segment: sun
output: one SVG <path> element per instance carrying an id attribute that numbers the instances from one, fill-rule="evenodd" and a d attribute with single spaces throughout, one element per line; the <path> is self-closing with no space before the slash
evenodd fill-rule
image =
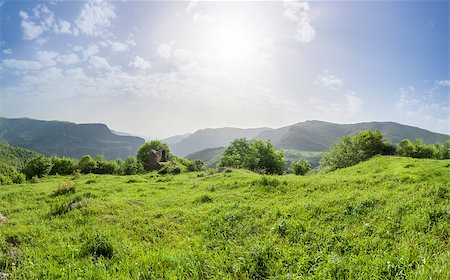
<path id="1" fill-rule="evenodd" d="M 244 27 L 235 25 L 227 25 L 216 29 L 214 36 L 215 40 L 214 49 L 216 53 L 222 60 L 227 61 L 242 61 L 249 57 L 252 53 L 254 49 L 254 43 L 252 40 L 251 35 Z"/>

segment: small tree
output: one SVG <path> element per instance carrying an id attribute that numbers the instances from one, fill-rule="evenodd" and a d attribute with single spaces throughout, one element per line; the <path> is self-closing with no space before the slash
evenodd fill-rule
<path id="1" fill-rule="evenodd" d="M 285 159 L 284 154 L 280 151 L 276 151 L 270 141 L 264 141 L 258 140 L 251 143 L 255 150 L 257 158 L 256 165 L 253 169 L 255 171 L 271 174 L 282 174 L 284 170 L 285 164 Z"/>
<path id="2" fill-rule="evenodd" d="M 354 165 L 371 157 L 377 154 L 383 154 L 391 150 L 387 147 L 391 144 L 383 140 L 383 135 L 378 131 L 373 131 L 367 130 L 356 134 L 352 137 L 346 136 L 339 138 L 338 142 L 331 147 L 329 152 L 322 154 L 321 167 L 331 171 L 334 170 Z"/>
<path id="3" fill-rule="evenodd" d="M 94 172 L 97 166 L 97 163 L 95 159 L 94 159 L 89 155 L 84 155 L 80 161 L 79 161 L 77 166 L 80 171 L 85 174 L 92 173 Z"/>
<path id="4" fill-rule="evenodd" d="M 23 169 L 23 173 L 27 176 L 28 180 L 35 176 L 40 178 L 41 177 L 45 177 L 43 176 L 48 175 L 52 167 L 52 163 L 50 159 L 42 155 L 40 155 L 32 159 L 25 165 Z"/>
<path id="5" fill-rule="evenodd" d="M 254 170 L 257 161 L 256 150 L 246 138 L 240 138 L 232 141 L 228 147 L 225 150 L 223 154 L 219 163 L 219 167 L 223 167 L 244 168 Z"/>
<path id="6" fill-rule="evenodd" d="M 57 174 L 62 175 L 68 175 L 72 174 L 75 169 L 76 166 L 74 160 L 70 158 L 66 157 L 59 158 L 59 157 L 54 156 L 50 158 L 53 165 L 50 174 L 53 175 Z"/>
<path id="7" fill-rule="evenodd" d="M 124 175 L 133 175 L 143 171 L 143 168 L 141 164 L 133 157 L 128 157 L 122 164 L 121 168 Z"/>
<path id="8" fill-rule="evenodd" d="M 292 165 L 292 168 L 295 174 L 298 175 L 304 175 L 311 170 L 311 165 L 309 161 L 303 158 L 300 158 L 296 163 L 295 161 Z"/>
<path id="9" fill-rule="evenodd" d="M 166 150 L 166 156 L 169 161 L 172 157 L 172 155 L 169 146 L 165 143 L 159 140 L 151 140 L 153 141 L 146 142 L 141 146 L 137 153 L 136 157 L 138 162 L 143 166 L 145 170 L 150 170 L 150 166 L 148 164 L 149 156 L 151 151 L 153 150 L 157 150 L 162 147 Z"/>

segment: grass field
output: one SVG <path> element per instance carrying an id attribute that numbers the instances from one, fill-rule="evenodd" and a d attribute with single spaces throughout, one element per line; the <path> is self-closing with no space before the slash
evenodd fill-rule
<path id="1" fill-rule="evenodd" d="M 367 162 L 328 174 L 302 177 L 292 175 L 278 176 L 264 176 L 241 170 L 220 173 L 200 172 L 160 176 L 155 173 L 136 176 L 86 175 L 75 178 L 59 176 L 48 177 L 35 184 L 0 186 L 0 278 L 11 279 L 268 279 L 450 279 L 450 160 L 423 160 L 393 157 L 377 157 Z"/>

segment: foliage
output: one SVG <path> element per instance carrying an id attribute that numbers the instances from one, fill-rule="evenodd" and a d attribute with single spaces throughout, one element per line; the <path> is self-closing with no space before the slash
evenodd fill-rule
<path id="1" fill-rule="evenodd" d="M 138 160 L 134 157 L 128 157 L 126 160 L 121 163 L 121 169 L 123 174 L 126 175 L 134 175 L 140 173 L 142 170 L 143 172 L 143 167 L 141 163 L 137 161 Z"/>
<path id="2" fill-rule="evenodd" d="M 234 139 L 225 150 L 219 163 L 219 167 L 224 167 L 243 168 L 262 173 L 275 174 L 280 174 L 284 171 L 285 159 L 283 153 L 280 151 L 276 151 L 270 141 L 261 141 L 259 140 L 250 142 L 245 138 Z"/>
<path id="3" fill-rule="evenodd" d="M 59 157 L 54 156 L 50 158 L 53 166 L 49 174 L 52 175 L 58 174 L 61 175 L 71 175 L 76 168 L 76 165 L 74 160 L 68 157 L 63 157 L 59 158 Z"/>
<path id="4" fill-rule="evenodd" d="M 16 279 L 286 279 L 411 279 L 450 279 L 450 255 L 448 251 L 450 208 L 450 160 L 439 161 L 435 160 L 379 156 L 351 167 L 325 174 L 305 176 L 285 175 L 262 175 L 247 171 L 234 169 L 231 173 L 205 173 L 204 177 L 198 178 L 195 173 L 185 173 L 175 176 L 170 175 L 144 174 L 129 176 L 119 176 L 87 174 L 75 179 L 59 176 L 46 176 L 34 185 L 28 182 L 21 187 L 7 185 L 0 187 L 0 211 L 9 221 L 0 225 L 0 270 Z M 68 179 L 78 186 L 75 194 L 68 193 L 63 196 L 52 196 L 53 192 Z M 84 184 L 89 180 L 94 180 L 95 184 Z M 135 184 L 126 183 L 135 178 Z"/>
<path id="5" fill-rule="evenodd" d="M 373 131 L 367 130 L 358 133 L 352 136 L 345 136 L 340 138 L 336 144 L 332 145 L 329 152 L 323 154 L 321 162 L 321 169 L 329 171 L 351 166 L 368 159 L 377 154 L 384 154 L 392 149 L 389 148 L 390 144 L 383 140 L 383 135 L 377 130 Z"/>
<path id="6" fill-rule="evenodd" d="M 293 163 L 292 166 L 292 167 L 294 174 L 299 175 L 304 175 L 309 171 L 311 170 L 311 164 L 306 159 L 302 158 L 301 157 L 298 161 Z"/>
<path id="7" fill-rule="evenodd" d="M 432 144 L 426 145 L 422 139 L 418 139 L 413 142 L 407 139 L 403 139 L 399 144 L 397 148 L 396 154 L 399 156 L 408 157 L 419 158 L 442 159 L 450 159 L 450 141 L 448 141 L 443 144 L 438 143 L 436 144 Z"/>
<path id="8" fill-rule="evenodd" d="M 161 175 L 168 174 L 177 175 L 181 173 L 186 167 L 175 161 L 171 161 L 169 162 L 162 163 L 161 162 L 162 166 L 158 172 L 158 174 L 163 174 Z"/>
<path id="9" fill-rule="evenodd" d="M 40 154 L 33 151 L 22 148 L 16 147 L 11 146 L 6 144 L 0 143 L 0 161 L 5 164 L 9 165 L 17 169 L 18 170 L 22 169 L 28 161 Z"/>
<path id="10" fill-rule="evenodd" d="M 97 161 L 89 155 L 84 155 L 78 163 L 77 167 L 80 171 L 81 173 L 85 174 L 92 173 L 96 170 L 97 166 Z"/>
<path id="11" fill-rule="evenodd" d="M 95 158 L 96 164 L 96 166 L 93 173 L 98 174 L 119 174 L 120 172 L 120 166 L 118 162 L 114 160 L 109 161 L 105 159 L 104 155 L 99 155 Z"/>
<path id="12" fill-rule="evenodd" d="M 168 160 L 172 159 L 172 155 L 169 146 L 165 143 L 159 140 L 151 140 L 153 141 L 146 142 L 140 147 L 137 153 L 136 157 L 138 162 L 143 166 L 145 170 L 150 170 L 150 166 L 148 164 L 149 156 L 151 151 L 153 150 L 157 150 L 162 147 L 166 150 L 166 156 Z"/>
<path id="13" fill-rule="evenodd" d="M 270 141 L 264 141 L 258 140 L 251 143 L 256 152 L 256 163 L 253 170 L 264 174 L 282 174 L 284 170 L 285 165 L 285 161 L 284 154 L 280 151 L 276 151 Z"/>
<path id="14" fill-rule="evenodd" d="M 234 140 L 233 140 L 223 153 L 218 166 L 220 167 L 224 167 L 243 168 L 253 170 L 256 165 L 256 150 L 246 138 L 239 138 Z"/>
<path id="15" fill-rule="evenodd" d="M 43 156 L 44 155 L 40 155 L 32 159 L 24 166 L 23 171 L 23 172 L 27 177 L 29 179 L 35 176 L 39 178 L 43 177 L 47 175 L 48 175 L 51 170 L 52 166 L 52 163 L 50 159 Z"/>

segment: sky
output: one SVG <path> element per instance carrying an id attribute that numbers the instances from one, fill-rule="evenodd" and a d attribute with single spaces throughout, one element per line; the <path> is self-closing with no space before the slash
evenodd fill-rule
<path id="1" fill-rule="evenodd" d="M 114 130 L 152 138 L 161 138 L 209 127 L 280 127 L 307 120 L 320 120 L 341 123 L 353 123 L 367 121 L 393 121 L 438 132 L 450 134 L 449 19 L 449 1 L 444 1 L 150 1 L 106 1 L 102 0 L 80 1 L 7 1 L 0 1 L 0 116 L 69 121 L 80 123 L 104 123 Z"/>

